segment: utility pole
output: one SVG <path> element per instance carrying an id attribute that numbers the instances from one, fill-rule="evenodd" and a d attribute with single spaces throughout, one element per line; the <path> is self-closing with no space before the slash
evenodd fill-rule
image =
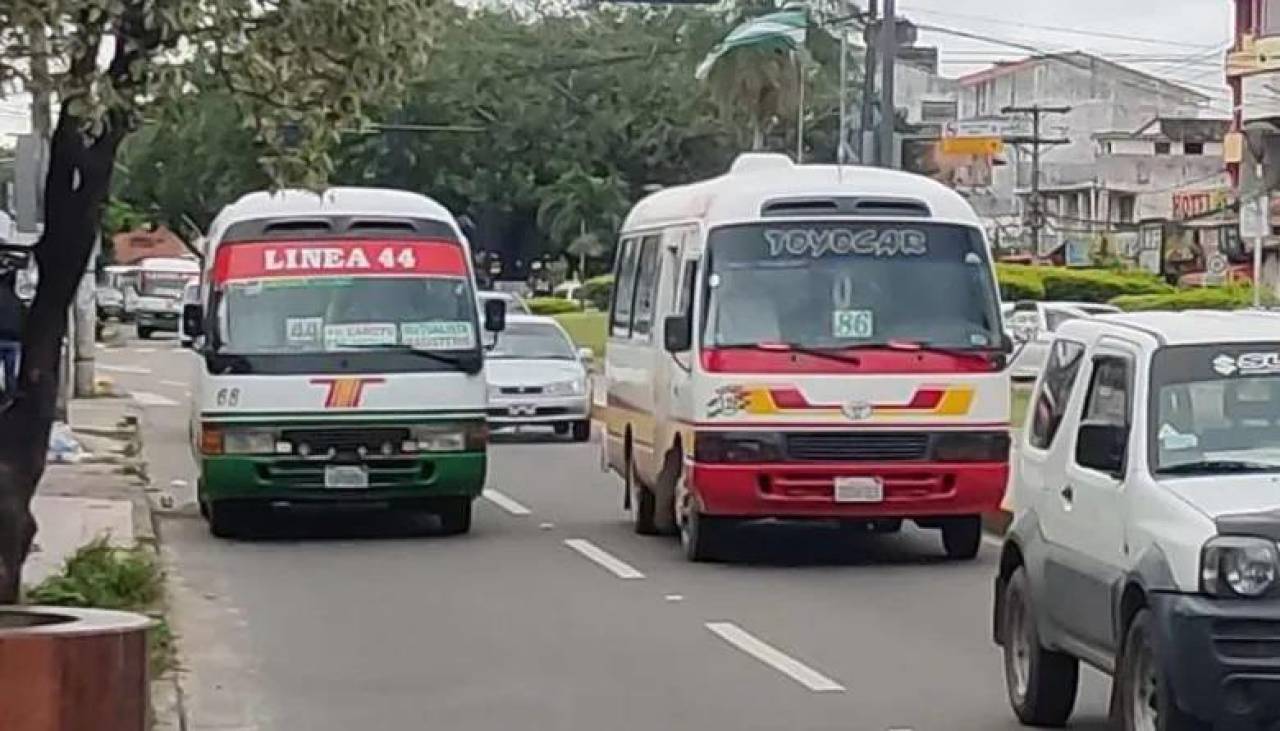
<path id="1" fill-rule="evenodd" d="M 1031 136 L 1006 136 L 1004 142 L 1014 144 L 1026 144 L 1031 146 L 1032 167 L 1031 194 L 1029 200 L 1030 208 L 1027 218 L 1032 234 L 1033 258 L 1038 259 L 1041 254 L 1041 238 L 1045 220 L 1040 193 L 1041 163 L 1041 147 L 1068 144 L 1071 140 L 1063 138 L 1055 138 L 1049 139 L 1041 137 L 1042 117 L 1046 114 L 1065 114 L 1071 111 L 1070 106 L 1044 106 L 1037 104 L 1026 106 L 1006 106 L 1001 110 L 1003 114 L 1030 114 L 1032 122 L 1032 132 Z"/>
<path id="2" fill-rule="evenodd" d="M 860 162 L 864 165 L 873 165 L 876 161 L 876 152 L 872 134 L 874 119 L 873 101 L 876 96 L 876 65 L 877 47 L 875 30 L 878 13 L 878 0 L 869 0 L 865 27 L 864 40 L 866 45 L 864 61 L 864 71 L 861 116 L 860 120 L 858 148 Z"/>
<path id="3" fill-rule="evenodd" d="M 879 52 L 881 59 L 881 116 L 879 130 L 878 158 L 877 163 L 882 167 L 894 167 L 895 156 L 894 149 L 896 113 L 895 100 L 895 59 L 897 51 L 897 32 L 895 0 L 884 0 L 884 10 L 880 25 Z"/>

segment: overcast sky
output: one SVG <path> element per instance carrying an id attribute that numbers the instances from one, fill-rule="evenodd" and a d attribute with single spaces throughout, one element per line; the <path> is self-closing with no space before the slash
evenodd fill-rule
<path id="1" fill-rule="evenodd" d="M 1177 81 L 1218 98 L 1214 108 L 1226 113 L 1226 89 L 1223 79 L 1223 52 L 1231 40 L 1232 3 L 1228 0 L 964 0 L 899 0 L 898 12 L 916 22 L 986 36 L 998 42 L 985 43 L 941 33 L 921 33 L 921 43 L 940 47 L 943 74 L 953 76 L 981 68 L 996 60 L 1021 58 L 1029 53 L 1017 45 L 1048 51 L 1082 50 L 1092 52 L 1152 74 Z"/>
<path id="2" fill-rule="evenodd" d="M 956 76 L 981 68 L 999 60 L 1012 60 L 1029 55 L 1029 48 L 1045 52 L 1079 50 L 1095 53 L 1155 75 L 1177 81 L 1216 98 L 1213 109 L 1225 115 L 1228 109 L 1223 74 L 1223 52 L 1230 40 L 1231 0 L 963 0 L 899 0 L 898 12 L 920 24 L 937 26 L 993 39 L 989 43 L 936 32 L 922 32 L 921 43 L 940 47 L 943 75 Z M 0 135 L 27 129 L 25 107 L 19 99 L 0 100 Z"/>

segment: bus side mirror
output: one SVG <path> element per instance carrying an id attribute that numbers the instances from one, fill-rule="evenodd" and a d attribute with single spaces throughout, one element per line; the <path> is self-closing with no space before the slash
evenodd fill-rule
<path id="1" fill-rule="evenodd" d="M 690 317 L 683 315 L 670 315 L 664 319 L 664 347 L 666 351 L 673 354 L 686 352 L 690 350 L 692 345 L 692 338 Z"/>
<path id="2" fill-rule="evenodd" d="M 484 329 L 489 332 L 497 333 L 506 329 L 506 303 L 497 299 L 491 299 L 484 302 Z"/>
<path id="3" fill-rule="evenodd" d="M 184 335 L 192 339 L 192 341 L 203 334 L 203 314 L 201 304 L 187 304 L 183 306 L 182 317 L 182 324 Z"/>

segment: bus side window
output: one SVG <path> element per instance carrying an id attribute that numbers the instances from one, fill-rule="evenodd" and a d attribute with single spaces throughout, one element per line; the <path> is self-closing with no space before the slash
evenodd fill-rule
<path id="1" fill-rule="evenodd" d="M 636 290 L 634 300 L 634 314 L 632 331 L 633 335 L 647 336 L 651 333 L 656 292 L 658 288 L 659 268 L 658 256 L 660 245 L 660 236 L 652 235 L 642 239 L 636 274 Z"/>
<path id="2" fill-rule="evenodd" d="M 693 304 L 698 268 L 698 260 L 692 259 L 685 262 L 677 297 L 674 313 L 692 317 Z"/>
<path id="3" fill-rule="evenodd" d="M 621 240 L 618 250 L 611 314 L 611 332 L 612 336 L 627 337 L 631 334 L 631 318 L 637 258 L 638 241 L 632 237 Z"/>

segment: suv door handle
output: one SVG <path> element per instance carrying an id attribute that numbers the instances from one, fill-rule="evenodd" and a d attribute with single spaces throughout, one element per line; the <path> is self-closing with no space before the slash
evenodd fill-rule
<path id="1" fill-rule="evenodd" d="M 1065 501 L 1069 503 L 1073 502 L 1074 496 L 1074 491 L 1071 485 L 1066 485 L 1060 490 L 1060 494 Z"/>

